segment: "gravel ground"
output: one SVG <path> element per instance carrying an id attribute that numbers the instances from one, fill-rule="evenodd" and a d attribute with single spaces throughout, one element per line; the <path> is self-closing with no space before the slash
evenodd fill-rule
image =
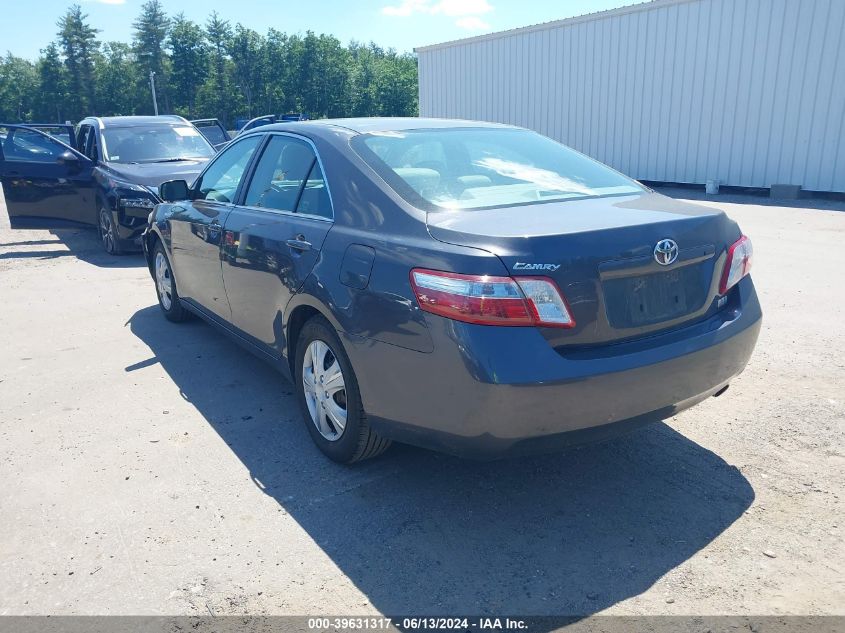
<path id="1" fill-rule="evenodd" d="M 845 204 L 810 201 L 778 205 L 761 198 L 719 196 L 702 202 L 725 209 L 753 237 L 756 253 L 754 274 L 765 313 L 760 343 L 747 370 L 725 395 L 631 436 L 557 455 L 478 464 L 400 445 L 379 459 L 349 469 L 329 463 L 312 447 L 289 386 L 270 368 L 198 321 L 174 326 L 160 317 L 151 280 L 140 256 L 103 256 L 91 231 L 0 231 L 0 614 L 591 614 L 845 614 L 845 554 L 842 510 L 845 424 Z M 690 191 L 665 191 L 674 197 L 700 197 Z"/>

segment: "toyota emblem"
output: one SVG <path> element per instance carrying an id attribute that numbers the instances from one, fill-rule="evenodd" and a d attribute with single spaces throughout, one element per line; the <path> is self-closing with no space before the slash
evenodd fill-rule
<path id="1" fill-rule="evenodd" d="M 663 239 L 658 241 L 654 249 L 654 257 L 658 264 L 665 266 L 667 266 L 675 262 L 678 256 L 679 249 L 677 243 L 671 239 Z"/>

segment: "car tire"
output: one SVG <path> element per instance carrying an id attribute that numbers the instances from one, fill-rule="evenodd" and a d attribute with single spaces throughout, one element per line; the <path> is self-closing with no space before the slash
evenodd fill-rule
<path id="1" fill-rule="evenodd" d="M 295 386 L 305 423 L 314 442 L 325 455 L 336 462 L 348 464 L 374 457 L 384 452 L 392 442 L 380 436 L 371 428 L 364 410 L 356 377 L 348 357 L 335 330 L 323 316 L 314 316 L 304 325 L 298 337 L 295 359 Z M 342 389 L 336 388 L 342 384 Z"/>
<path id="2" fill-rule="evenodd" d="M 187 320 L 190 314 L 181 303 L 178 293 L 176 281 L 168 258 L 162 243 L 157 241 L 152 255 L 153 273 L 159 305 L 165 317 L 172 322 L 181 322 Z"/>
<path id="3" fill-rule="evenodd" d="M 98 221 L 98 232 L 104 251 L 112 255 L 119 255 L 122 251 L 120 245 L 116 227 L 115 227 L 111 212 L 102 207 L 99 212 Z"/>

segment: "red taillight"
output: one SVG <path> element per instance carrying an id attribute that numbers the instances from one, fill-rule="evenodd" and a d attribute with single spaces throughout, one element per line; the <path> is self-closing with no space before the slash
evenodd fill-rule
<path id="1" fill-rule="evenodd" d="M 570 311 L 562 295 L 553 280 L 543 277 L 521 277 L 517 278 L 480 275 L 468 275 L 421 269 L 413 269 L 411 273 L 411 284 L 421 308 L 428 312 L 456 320 L 477 324 L 511 326 L 574 327 L 575 323 Z"/>
<path id="2" fill-rule="evenodd" d="M 719 289 L 720 294 L 724 294 L 750 272 L 753 260 L 753 249 L 751 241 L 748 237 L 743 235 L 742 237 L 729 247 Z"/>

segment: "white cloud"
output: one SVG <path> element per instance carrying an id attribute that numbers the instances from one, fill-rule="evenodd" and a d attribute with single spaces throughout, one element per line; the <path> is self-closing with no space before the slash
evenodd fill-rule
<path id="1" fill-rule="evenodd" d="M 398 5 L 387 5 L 380 10 L 383 15 L 405 17 L 416 14 L 439 15 L 456 18 L 455 23 L 458 27 L 467 30 L 491 30 L 491 25 L 480 17 L 494 9 L 487 0 L 402 0 Z"/>
<path id="2" fill-rule="evenodd" d="M 441 0 L 431 7 L 431 13 L 436 14 L 442 13 L 442 14 L 453 17 L 466 16 L 476 16 L 485 14 L 492 11 L 493 7 L 485 0 Z"/>
<path id="3" fill-rule="evenodd" d="M 429 0 L 402 0 L 401 4 L 394 6 L 391 5 L 383 7 L 381 11 L 384 15 L 397 16 L 408 16 L 414 13 L 430 13 Z"/>
<path id="4" fill-rule="evenodd" d="M 463 29 L 472 31 L 487 30 L 491 29 L 491 25 L 479 17 L 477 16 L 466 16 L 458 19 L 455 23 L 457 26 Z"/>

